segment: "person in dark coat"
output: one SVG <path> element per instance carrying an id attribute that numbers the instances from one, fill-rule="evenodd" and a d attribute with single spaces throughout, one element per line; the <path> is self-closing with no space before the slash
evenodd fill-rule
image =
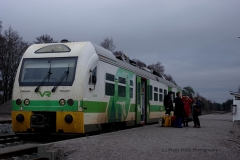
<path id="1" fill-rule="evenodd" d="M 182 120 L 185 115 L 186 115 L 185 113 L 184 104 L 181 97 L 181 93 L 179 92 L 177 92 L 176 96 L 177 96 L 174 100 L 175 105 L 174 116 L 176 116 L 176 120 L 175 127 L 182 128 Z"/>
<path id="2" fill-rule="evenodd" d="M 167 95 L 164 96 L 164 105 L 166 112 L 166 114 L 170 115 L 170 112 L 173 111 L 173 107 L 172 96 L 173 92 L 171 91 L 169 91 Z"/>
<path id="3" fill-rule="evenodd" d="M 196 97 L 194 98 L 193 109 L 193 113 L 194 127 L 197 128 L 201 128 L 200 123 L 198 116 L 201 115 L 201 100 L 197 98 L 199 97 Z"/>

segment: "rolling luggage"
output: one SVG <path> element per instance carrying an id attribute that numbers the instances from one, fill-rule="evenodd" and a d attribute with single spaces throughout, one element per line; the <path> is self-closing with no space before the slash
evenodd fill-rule
<path id="1" fill-rule="evenodd" d="M 171 125 L 171 116 L 163 116 L 162 121 L 162 126 L 165 127 L 170 127 Z"/>

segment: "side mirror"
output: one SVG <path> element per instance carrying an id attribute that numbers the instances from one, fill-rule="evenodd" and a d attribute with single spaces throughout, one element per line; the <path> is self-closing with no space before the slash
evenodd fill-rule
<path id="1" fill-rule="evenodd" d="M 96 75 L 92 75 L 92 83 L 95 84 L 96 84 L 97 78 L 96 80 Z"/>

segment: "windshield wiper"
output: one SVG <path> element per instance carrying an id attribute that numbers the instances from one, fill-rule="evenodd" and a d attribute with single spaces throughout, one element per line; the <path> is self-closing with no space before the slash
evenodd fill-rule
<path id="1" fill-rule="evenodd" d="M 45 82 L 47 78 L 49 82 L 49 79 L 52 73 L 51 72 L 51 65 L 50 63 L 50 67 L 48 72 L 46 76 L 45 77 L 37 87 L 35 90 L 35 92 L 38 92 L 41 85 L 42 86 Z"/>
<path id="2" fill-rule="evenodd" d="M 66 77 L 66 82 L 68 78 L 68 75 L 69 75 L 69 66 L 68 66 L 68 70 L 64 72 L 64 73 L 58 82 L 57 85 L 53 87 L 53 89 L 50 91 L 55 92 L 57 87 L 59 86 L 65 77 Z M 66 77 L 67 76 L 67 77 Z"/>

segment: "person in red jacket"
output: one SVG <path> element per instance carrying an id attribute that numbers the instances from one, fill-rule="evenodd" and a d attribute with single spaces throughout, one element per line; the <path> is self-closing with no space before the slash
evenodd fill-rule
<path id="1" fill-rule="evenodd" d="M 185 126 L 189 127 L 188 126 L 188 122 L 187 119 L 190 115 L 191 117 L 191 105 L 193 101 L 191 100 L 192 99 L 187 96 L 182 96 L 182 100 L 184 104 L 184 107 L 186 115 L 183 120 L 184 127 Z"/>

